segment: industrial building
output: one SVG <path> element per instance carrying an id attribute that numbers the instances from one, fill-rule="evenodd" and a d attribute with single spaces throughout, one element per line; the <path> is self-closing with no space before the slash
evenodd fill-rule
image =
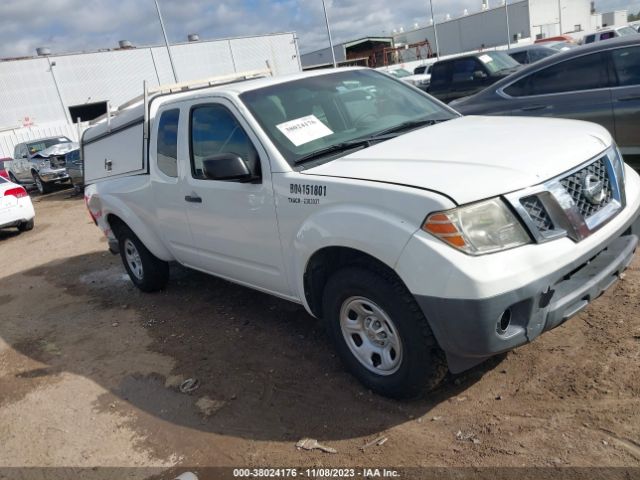
<path id="1" fill-rule="evenodd" d="M 117 48 L 88 53 L 50 54 L 49 49 L 38 49 L 38 57 L 0 60 L 0 157 L 13 155 L 14 144 L 30 139 L 56 135 L 65 135 L 75 140 L 79 130 L 75 123 L 79 117 L 84 128 L 87 121 L 104 114 L 109 103 L 113 108 L 143 93 L 144 80 L 151 87 L 175 82 L 166 46 L 136 47 L 123 40 Z M 200 41 L 197 35 L 190 35 L 190 41 L 170 46 L 179 82 L 250 70 L 270 68 L 275 75 L 298 72 L 301 67 L 294 33 L 278 33 L 268 35 L 205 41 Z"/>
<path id="2" fill-rule="evenodd" d="M 397 47 L 427 44 L 429 48 L 422 51 L 422 59 L 426 50 L 430 50 L 434 54 L 438 50 L 440 55 L 450 55 L 464 52 L 513 44 L 522 41 L 531 42 L 539 38 L 547 38 L 566 33 L 585 33 L 609 25 L 626 24 L 626 11 L 596 14 L 594 2 L 590 0 L 523 0 L 505 3 L 505 0 L 483 0 L 479 5 L 480 10 L 476 12 L 463 12 L 456 18 L 447 14 L 447 20 L 436 23 L 437 35 L 437 43 L 433 25 L 395 33 L 391 39 L 385 39 L 385 42 Z M 318 68 L 331 65 L 332 60 L 330 48 L 327 48 L 301 55 L 303 69 Z M 349 53 L 353 42 L 342 43 L 334 46 L 337 64 L 349 64 L 355 57 Z M 402 61 L 410 61 L 415 59 L 414 48 L 408 48 L 407 55 L 403 56 Z M 373 64 L 370 60 L 369 66 L 381 66 L 380 61 Z M 425 15 L 428 11 L 428 4 L 425 2 Z"/>
<path id="3" fill-rule="evenodd" d="M 496 4 L 492 5 L 486 0 L 479 12 L 471 13 L 437 24 L 438 48 L 440 55 L 446 55 L 504 45 L 524 39 L 535 39 L 554 36 L 570 32 L 589 31 L 596 28 L 592 23 L 593 6 L 591 0 L 524 0 L 506 4 L 496 0 Z M 395 35 L 393 40 L 397 43 L 413 43 L 428 40 L 435 50 L 435 37 L 433 25 Z"/>
<path id="4" fill-rule="evenodd" d="M 367 37 L 334 45 L 334 57 L 332 57 L 330 47 L 325 48 L 301 55 L 302 69 L 308 69 L 325 68 L 333 66 L 333 58 L 335 57 L 336 64 L 340 66 L 355 65 L 363 65 L 373 67 L 384 65 L 383 53 L 384 49 L 393 47 L 394 41 L 392 37 Z"/>

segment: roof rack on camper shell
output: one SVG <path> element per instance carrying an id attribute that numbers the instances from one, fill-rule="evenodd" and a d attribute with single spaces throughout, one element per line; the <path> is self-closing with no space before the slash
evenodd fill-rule
<path id="1" fill-rule="evenodd" d="M 106 113 L 92 121 L 90 125 L 94 125 L 106 119 L 108 123 L 110 119 L 117 116 L 130 107 L 142 104 L 146 113 L 148 102 L 155 97 L 161 95 L 217 86 L 271 76 L 272 72 L 270 68 L 247 71 L 195 80 L 171 84 L 161 85 L 157 87 L 147 88 L 147 82 L 143 81 L 143 91 L 144 93 L 120 105 L 113 112 L 109 105 Z"/>

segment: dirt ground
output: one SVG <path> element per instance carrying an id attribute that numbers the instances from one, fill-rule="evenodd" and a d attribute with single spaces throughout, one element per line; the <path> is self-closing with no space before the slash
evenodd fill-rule
<path id="1" fill-rule="evenodd" d="M 88 216 L 81 198 L 64 191 L 44 197 L 34 196 L 37 226 L 30 233 L 0 232 L 0 468 L 33 466 L 84 467 L 155 467 L 159 473 L 214 466 L 253 467 L 317 466 L 402 467 L 498 466 L 527 467 L 640 467 L 640 258 L 636 258 L 623 279 L 577 317 L 526 346 L 453 378 L 428 398 L 407 402 L 388 401 L 367 391 L 342 369 L 319 322 L 307 315 L 302 307 L 211 277 L 176 266 L 166 292 L 145 295 L 133 287 L 118 258 L 106 252 L 107 244 Z M 295 443 L 306 436 L 338 450 L 336 454 L 296 450 Z M 186 378 L 197 378 L 200 387 L 189 394 L 181 393 L 178 386 Z M 362 446 L 381 436 L 388 438 L 382 445 Z M 150 472 L 140 469 L 141 479 Z"/>

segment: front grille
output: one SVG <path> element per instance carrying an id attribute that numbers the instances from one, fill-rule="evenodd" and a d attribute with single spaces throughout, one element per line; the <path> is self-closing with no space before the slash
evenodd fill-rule
<path id="1" fill-rule="evenodd" d="M 520 200 L 521 204 L 527 212 L 537 229 L 541 232 L 547 232 L 554 229 L 554 224 L 547 211 L 540 200 L 537 196 L 529 196 Z"/>
<path id="2" fill-rule="evenodd" d="M 66 163 L 66 160 L 64 155 L 57 156 L 53 155 L 49 157 L 51 168 L 60 168 L 65 167 Z"/>
<path id="3" fill-rule="evenodd" d="M 561 184 L 572 198 L 579 211 L 585 219 L 590 217 L 610 203 L 613 197 L 613 192 L 608 172 L 605 163 L 605 158 L 603 157 L 580 170 L 560 180 Z M 588 200 L 584 194 L 584 180 L 587 175 L 594 175 L 599 180 L 603 182 L 603 189 L 605 194 L 604 199 L 601 203 L 595 204 Z"/>

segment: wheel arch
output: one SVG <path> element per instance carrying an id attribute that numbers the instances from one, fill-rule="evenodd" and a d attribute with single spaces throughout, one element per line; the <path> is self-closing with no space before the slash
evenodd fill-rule
<path id="1" fill-rule="evenodd" d="M 327 246 L 315 251 L 307 261 L 303 276 L 304 297 L 310 311 L 313 315 L 319 318 L 323 318 L 322 305 L 322 298 L 325 286 L 331 275 L 343 268 L 357 266 L 388 276 L 395 277 L 406 289 L 406 284 L 392 267 L 378 258 L 361 250 L 344 246 Z"/>
<path id="2" fill-rule="evenodd" d="M 116 239 L 118 239 L 118 231 L 121 225 L 128 227 L 139 239 L 143 244 L 153 255 L 162 260 L 167 261 L 173 261 L 174 258 L 170 251 L 166 248 L 156 233 L 146 225 L 137 217 L 131 213 L 127 215 L 122 212 L 108 211 L 110 212 L 104 212 L 107 225 Z"/>

